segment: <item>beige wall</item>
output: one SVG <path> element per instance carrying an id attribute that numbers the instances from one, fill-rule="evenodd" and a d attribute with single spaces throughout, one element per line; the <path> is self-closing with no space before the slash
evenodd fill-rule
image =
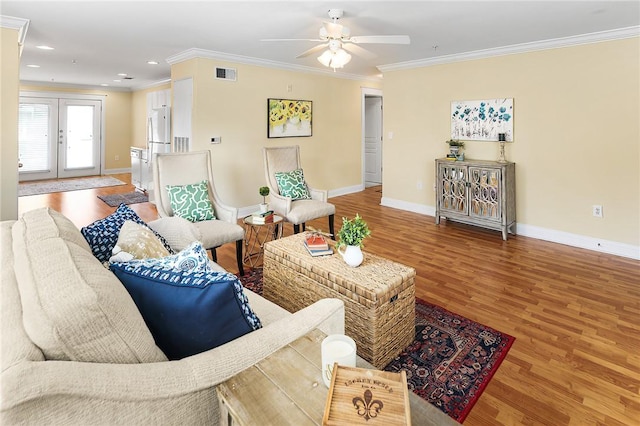
<path id="1" fill-rule="evenodd" d="M 507 144 L 507 160 L 516 162 L 517 188 L 517 221 L 520 226 L 537 227 L 640 247 L 640 43 L 638 38 L 607 42 L 384 73 L 385 136 L 392 130 L 394 138 L 384 140 L 383 197 L 434 208 L 434 159 L 446 155 L 448 148 L 444 141 L 450 138 L 450 101 L 455 100 L 514 98 L 514 144 Z M 466 142 L 465 152 L 468 158 L 496 160 L 498 153 L 497 142 Z M 604 218 L 592 217 L 593 204 L 603 204 Z M 417 181 L 423 182 L 422 190 L 417 189 Z"/>
<path id="2" fill-rule="evenodd" d="M 376 87 L 372 84 L 326 76 L 272 69 L 205 59 L 194 59 L 172 66 L 172 81 L 194 77 L 192 130 L 192 150 L 209 149 L 212 153 L 214 172 L 218 191 L 225 202 L 238 208 L 258 204 L 261 200 L 257 189 L 265 184 L 262 147 L 300 145 L 305 176 L 313 187 L 331 190 L 362 184 L 361 157 L 361 86 Z M 267 98 L 289 98 L 313 101 L 313 137 L 267 139 Z M 216 66 L 237 68 L 237 81 L 216 80 L 214 70 Z M 222 136 L 222 144 L 210 145 L 210 139 L 214 136 Z M 291 92 L 286 91 L 289 84 L 292 88 Z"/>
<path id="3" fill-rule="evenodd" d="M 19 54 L 18 31 L 13 29 L 0 28 L 0 64 L 1 68 L 0 77 L 0 91 L 1 95 L 0 106 L 0 177 L 1 181 L 0 194 L 0 220 L 16 219 L 18 210 L 17 199 L 18 170 L 17 166 L 18 158 L 18 119 L 19 79 Z"/>

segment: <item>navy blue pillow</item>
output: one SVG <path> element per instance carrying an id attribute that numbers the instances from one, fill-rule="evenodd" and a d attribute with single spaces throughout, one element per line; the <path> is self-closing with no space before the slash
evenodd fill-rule
<path id="1" fill-rule="evenodd" d="M 137 215 L 137 213 L 125 204 L 120 204 L 118 208 L 112 214 L 89 225 L 81 229 L 81 232 L 91 248 L 94 255 L 100 262 L 107 262 L 112 255 L 112 251 L 117 242 L 120 231 L 125 221 L 130 220 L 147 227 L 146 223 Z M 169 252 L 171 254 L 175 254 L 175 252 L 161 235 L 152 230 Z"/>
<path id="2" fill-rule="evenodd" d="M 109 265 L 111 269 L 127 289 L 142 315 L 159 348 L 172 360 L 184 358 L 219 346 L 261 327 L 260 321 L 250 307 L 242 286 L 236 276 L 230 273 L 215 271 L 189 272 L 162 269 L 162 266 L 152 266 L 137 264 L 118 263 Z"/>

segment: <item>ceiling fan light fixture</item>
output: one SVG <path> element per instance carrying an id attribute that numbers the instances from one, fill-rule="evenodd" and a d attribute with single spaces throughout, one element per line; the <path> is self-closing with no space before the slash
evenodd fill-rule
<path id="1" fill-rule="evenodd" d="M 331 61 L 334 53 L 329 50 L 326 50 L 317 58 L 319 62 L 323 65 L 327 67 L 329 67 Z"/>
<path id="2" fill-rule="evenodd" d="M 351 55 L 341 48 L 335 50 L 328 49 L 321 55 L 317 58 L 320 63 L 327 67 L 333 68 L 334 70 L 338 68 L 343 68 L 351 59 Z"/>

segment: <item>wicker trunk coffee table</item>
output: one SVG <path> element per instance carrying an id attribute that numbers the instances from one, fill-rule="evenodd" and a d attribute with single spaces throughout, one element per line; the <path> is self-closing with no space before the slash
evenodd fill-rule
<path id="1" fill-rule="evenodd" d="M 291 312 L 295 312 L 323 298 L 340 298 L 345 304 L 345 333 L 356 341 L 358 354 L 377 368 L 382 369 L 415 339 L 415 269 L 365 252 L 364 262 L 356 268 L 349 267 L 337 253 L 330 256 L 312 257 L 303 245 L 304 232 L 264 244 L 263 296 Z"/>

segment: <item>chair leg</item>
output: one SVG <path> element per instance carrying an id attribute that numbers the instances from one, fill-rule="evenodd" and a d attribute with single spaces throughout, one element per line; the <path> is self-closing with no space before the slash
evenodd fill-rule
<path id="1" fill-rule="evenodd" d="M 306 223 L 302 223 L 301 226 L 302 226 L 302 230 L 303 232 L 306 231 Z"/>
<path id="2" fill-rule="evenodd" d="M 211 254 L 213 262 L 217 262 L 217 259 L 216 248 L 214 247 L 210 249 Z"/>
<path id="3" fill-rule="evenodd" d="M 334 214 L 332 214 L 328 216 L 329 226 L 329 233 L 333 236 L 331 237 L 334 241 L 336 238 L 334 230 Z"/>
<path id="4" fill-rule="evenodd" d="M 244 275 L 243 262 L 243 240 L 242 239 L 236 241 L 236 249 L 237 263 L 240 277 Z"/>
<path id="5" fill-rule="evenodd" d="M 300 232 L 300 225 L 296 224 L 293 225 L 294 234 L 296 234 Z"/>

